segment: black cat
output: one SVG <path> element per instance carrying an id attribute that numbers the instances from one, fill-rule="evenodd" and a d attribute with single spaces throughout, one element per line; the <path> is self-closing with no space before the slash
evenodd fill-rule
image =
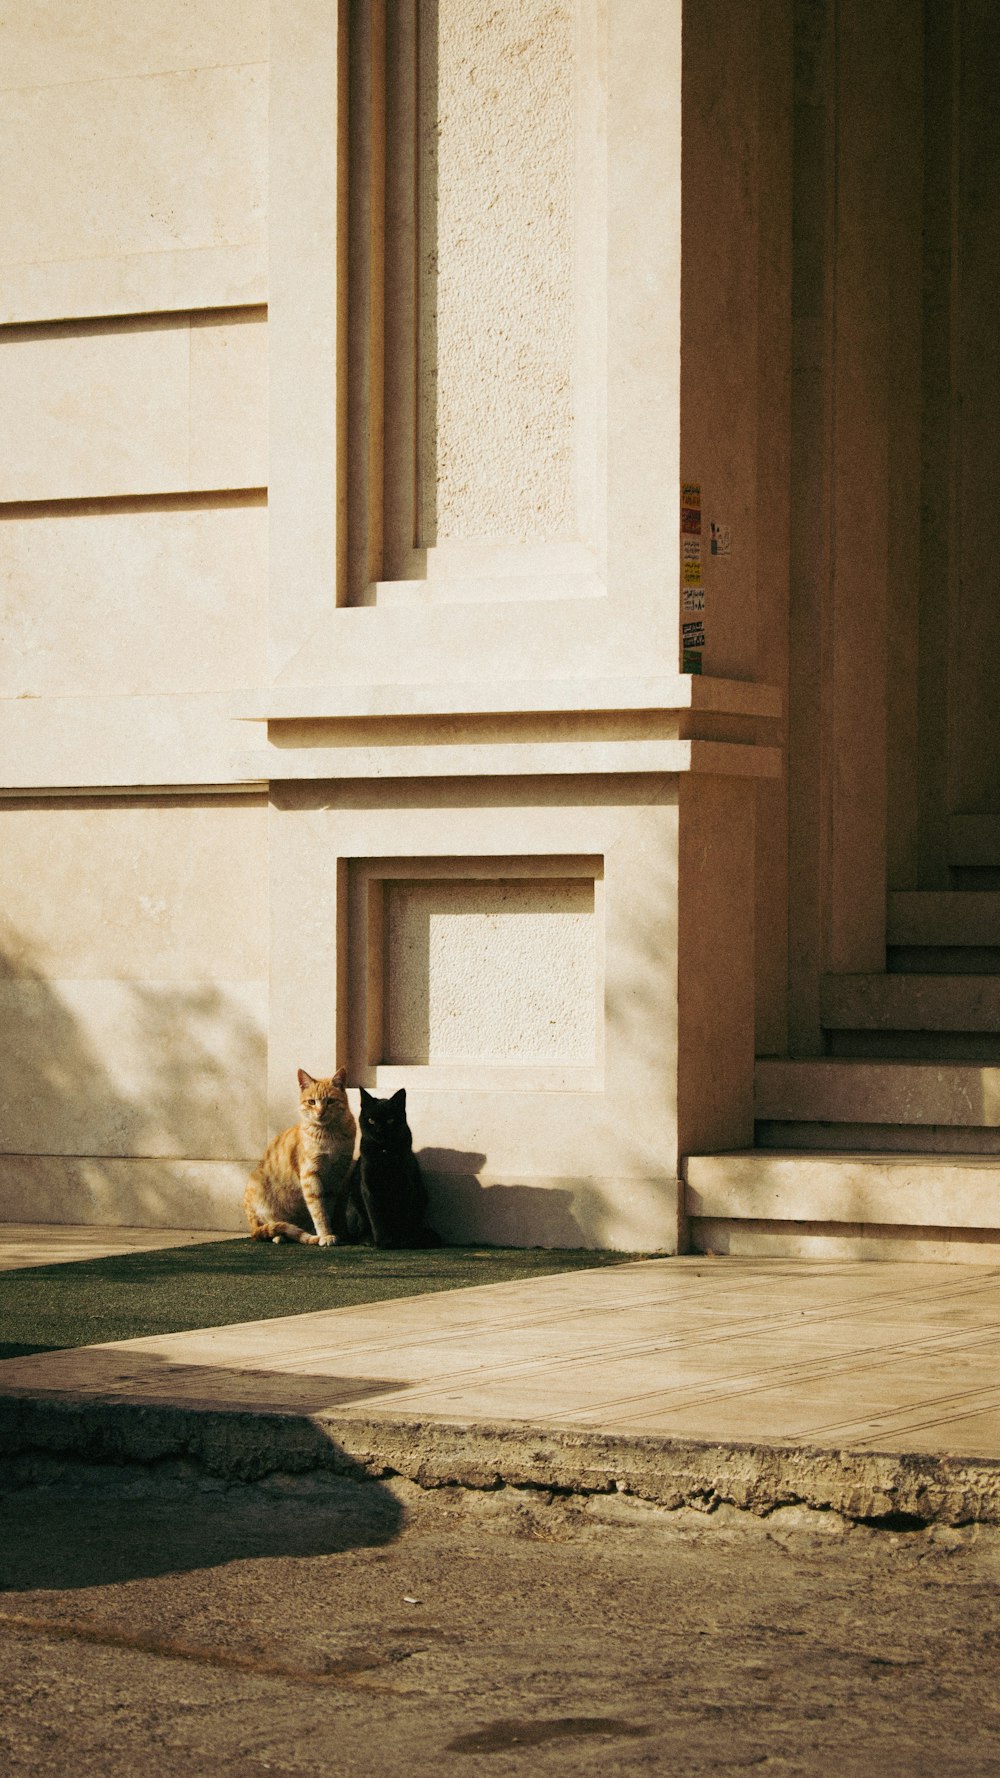
<path id="1" fill-rule="evenodd" d="M 442 1245 L 440 1236 L 426 1224 L 427 1195 L 418 1163 L 412 1151 L 412 1136 L 406 1118 L 406 1095 L 403 1087 L 384 1101 L 360 1088 L 360 1155 L 354 1166 L 344 1204 L 342 1240 L 370 1243 L 377 1247 L 418 1248 Z"/>

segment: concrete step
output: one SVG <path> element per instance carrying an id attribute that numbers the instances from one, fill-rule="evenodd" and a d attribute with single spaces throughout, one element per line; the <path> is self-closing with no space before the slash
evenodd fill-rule
<path id="1" fill-rule="evenodd" d="M 1000 947 L 968 946 L 891 946 L 887 947 L 886 962 L 888 973 L 963 975 L 1000 975 Z"/>
<path id="2" fill-rule="evenodd" d="M 1000 1067 L 971 1064 L 944 1064 L 934 1061 L 865 1061 L 825 1058 L 804 1060 L 759 1060 L 755 1072 L 755 1116 L 758 1120 L 883 1125 L 938 1125 L 1000 1129 Z"/>
<path id="3" fill-rule="evenodd" d="M 900 1061 L 904 1060 L 1000 1066 L 1000 1032 L 922 1031 L 828 1029 L 826 1053 L 833 1058 Z"/>
<path id="4" fill-rule="evenodd" d="M 755 1145 L 762 1150 L 807 1151 L 835 1154 L 862 1152 L 872 1154 L 898 1153 L 912 1157 L 917 1148 L 924 1155 L 965 1155 L 988 1156 L 1000 1160 L 1000 1130 L 995 1127 L 971 1127 L 940 1125 L 906 1126 L 880 1123 L 758 1120 L 755 1125 Z"/>
<path id="5" fill-rule="evenodd" d="M 889 894 L 887 916 L 887 943 L 892 946 L 909 947 L 1000 947 L 1000 891 L 914 891 Z"/>
<path id="6" fill-rule="evenodd" d="M 824 976 L 821 988 L 821 1024 L 829 1030 L 924 1031 L 931 1032 L 994 1033 L 1000 1030 L 1000 976 L 920 974 L 871 974 Z"/>
<path id="7" fill-rule="evenodd" d="M 840 1154 L 746 1151 L 689 1156 L 684 1163 L 687 1214 L 696 1219 L 862 1226 L 890 1226 L 940 1230 L 969 1229 L 1000 1232 L 1000 1157 L 878 1154 L 853 1152 Z"/>

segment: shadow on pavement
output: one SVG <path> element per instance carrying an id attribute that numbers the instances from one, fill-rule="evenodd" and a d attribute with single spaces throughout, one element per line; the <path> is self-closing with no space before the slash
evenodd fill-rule
<path id="1" fill-rule="evenodd" d="M 386 1544 L 401 1528 L 402 1510 L 391 1492 L 375 1480 L 335 1473 L 352 1467 L 312 1414 L 335 1405 L 377 1396 L 404 1386 L 399 1379 L 350 1378 L 172 1364 L 149 1352 L 91 1348 L 32 1355 L 3 1365 L 0 1397 L 0 1593 L 110 1585 L 143 1577 L 209 1568 L 247 1559 L 315 1556 Z"/>
<path id="2" fill-rule="evenodd" d="M 0 1553 L 0 1619 L 6 1598 L 24 1593 L 112 1586 L 139 1579 L 215 1568 L 246 1560 L 304 1558 L 382 1546 L 395 1540 L 402 1526 L 402 1508 L 382 1484 L 332 1478 L 307 1494 L 280 1494 L 275 1490 L 238 1483 L 209 1493 L 195 1480 L 144 1477 L 122 1472 L 0 1494 L 4 1533 Z"/>

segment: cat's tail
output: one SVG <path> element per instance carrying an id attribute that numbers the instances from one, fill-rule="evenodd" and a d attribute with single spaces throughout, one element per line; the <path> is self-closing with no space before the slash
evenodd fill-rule
<path id="1" fill-rule="evenodd" d="M 319 1244 L 321 1238 L 314 1233 L 310 1233 L 289 1222 L 272 1220 L 251 1225 L 251 1236 L 254 1240 L 279 1242 L 285 1240 L 308 1244 Z"/>

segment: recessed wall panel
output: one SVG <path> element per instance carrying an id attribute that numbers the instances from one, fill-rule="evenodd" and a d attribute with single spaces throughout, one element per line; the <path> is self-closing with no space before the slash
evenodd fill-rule
<path id="1" fill-rule="evenodd" d="M 385 1060 L 390 1063 L 429 1064 L 452 1062 L 520 1065 L 546 1063 L 590 1064 L 594 1063 L 598 991 L 593 880 L 503 881 L 438 880 L 386 883 L 384 928 Z"/>
<path id="2" fill-rule="evenodd" d="M 499 8 L 487 0 L 439 0 L 420 14 L 418 155 L 419 253 L 419 545 L 471 538 L 542 539 L 574 532 L 573 492 L 575 7 L 559 0 L 519 0 Z"/>

